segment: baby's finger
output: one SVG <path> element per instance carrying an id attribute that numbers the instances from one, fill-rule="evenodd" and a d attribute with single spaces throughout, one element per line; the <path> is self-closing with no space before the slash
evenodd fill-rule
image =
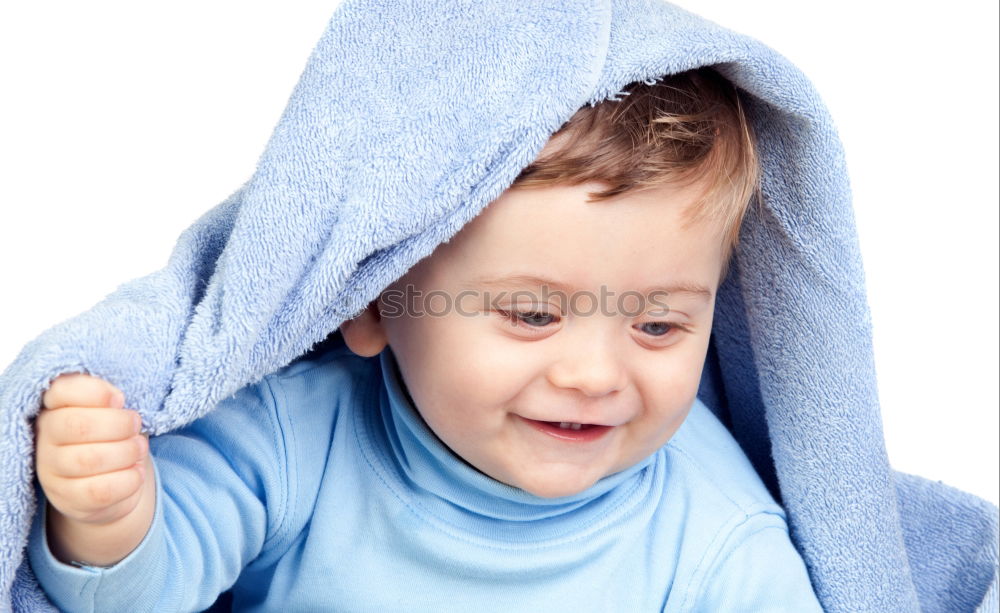
<path id="1" fill-rule="evenodd" d="M 53 410 L 44 410 L 39 413 L 36 422 L 36 429 L 39 434 L 39 444 L 47 444 L 60 445 L 120 441 L 128 439 L 139 433 L 141 426 L 141 419 L 136 411 L 123 409 L 66 407 Z"/>
<path id="2" fill-rule="evenodd" d="M 124 396 L 122 392 L 105 380 L 85 374 L 76 373 L 63 375 L 56 378 L 42 397 L 43 408 L 52 409 L 70 406 L 83 407 L 105 407 L 120 408 L 124 406 Z"/>
<path id="3" fill-rule="evenodd" d="M 73 511 L 85 515 L 101 511 L 131 497 L 142 486 L 143 474 L 133 466 L 124 470 L 87 477 L 63 480 L 59 488 L 64 499 L 72 501 Z"/>
<path id="4" fill-rule="evenodd" d="M 84 515 L 76 519 L 83 522 L 103 524 L 114 521 L 130 513 L 136 507 L 143 495 L 143 489 L 141 486 L 133 494 L 118 502 L 98 511 Z"/>
<path id="5" fill-rule="evenodd" d="M 49 470 L 56 476 L 68 478 L 88 477 L 130 468 L 143 458 L 148 451 L 148 441 L 144 435 L 136 435 L 124 441 L 57 446 L 49 459 Z"/>

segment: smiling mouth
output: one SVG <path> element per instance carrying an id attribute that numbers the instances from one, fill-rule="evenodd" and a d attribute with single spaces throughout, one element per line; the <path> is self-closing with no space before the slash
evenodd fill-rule
<path id="1" fill-rule="evenodd" d="M 567 422 L 553 422 L 529 419 L 521 418 L 537 430 L 562 441 L 581 442 L 588 442 L 595 441 L 601 438 L 611 430 L 613 426 Z"/>

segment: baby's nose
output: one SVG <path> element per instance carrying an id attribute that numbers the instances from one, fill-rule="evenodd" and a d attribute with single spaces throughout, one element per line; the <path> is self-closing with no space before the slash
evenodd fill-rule
<path id="1" fill-rule="evenodd" d="M 549 382 L 556 387 L 567 389 L 576 389 L 590 397 L 599 397 L 623 389 L 625 385 L 625 371 L 613 350 L 598 344 L 591 344 L 566 353 L 549 368 L 547 375 Z"/>

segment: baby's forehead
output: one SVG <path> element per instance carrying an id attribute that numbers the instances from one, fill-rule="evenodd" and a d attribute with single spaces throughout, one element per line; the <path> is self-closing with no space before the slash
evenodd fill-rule
<path id="1" fill-rule="evenodd" d="M 587 193 L 601 185 L 583 185 L 508 190 L 418 265 L 426 284 L 460 284 L 464 287 L 479 288 L 484 280 L 509 279 L 522 281 L 519 286 L 536 287 L 545 284 L 594 291 L 604 285 L 620 291 L 675 284 L 712 287 L 721 266 L 722 239 L 717 224 L 687 224 L 683 217 L 693 193 L 668 187 L 605 201 L 587 202 Z"/>
<path id="2" fill-rule="evenodd" d="M 527 188 L 515 185 L 507 189 L 461 229 L 446 244 L 454 244 L 471 235 L 471 240 L 502 239 L 523 247 L 525 238 L 544 231 L 545 243 L 570 245 L 574 238 L 618 237 L 630 243 L 657 245 L 673 235 L 702 235 L 723 231 L 723 220 L 705 214 L 710 208 L 712 194 L 706 192 L 707 180 L 686 183 L 671 183 L 628 191 L 607 199 L 595 200 L 594 195 L 609 187 L 609 183 L 598 181 Z M 601 231 L 595 236 L 595 223 Z"/>

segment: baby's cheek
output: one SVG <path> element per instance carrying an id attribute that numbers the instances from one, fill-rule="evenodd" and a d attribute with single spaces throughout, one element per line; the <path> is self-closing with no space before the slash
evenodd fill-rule
<path id="1" fill-rule="evenodd" d="M 647 418 L 638 429 L 637 437 L 643 441 L 644 446 L 654 449 L 666 444 L 683 423 L 690 410 L 691 402 L 681 403 L 662 406 L 650 412 Z"/>

